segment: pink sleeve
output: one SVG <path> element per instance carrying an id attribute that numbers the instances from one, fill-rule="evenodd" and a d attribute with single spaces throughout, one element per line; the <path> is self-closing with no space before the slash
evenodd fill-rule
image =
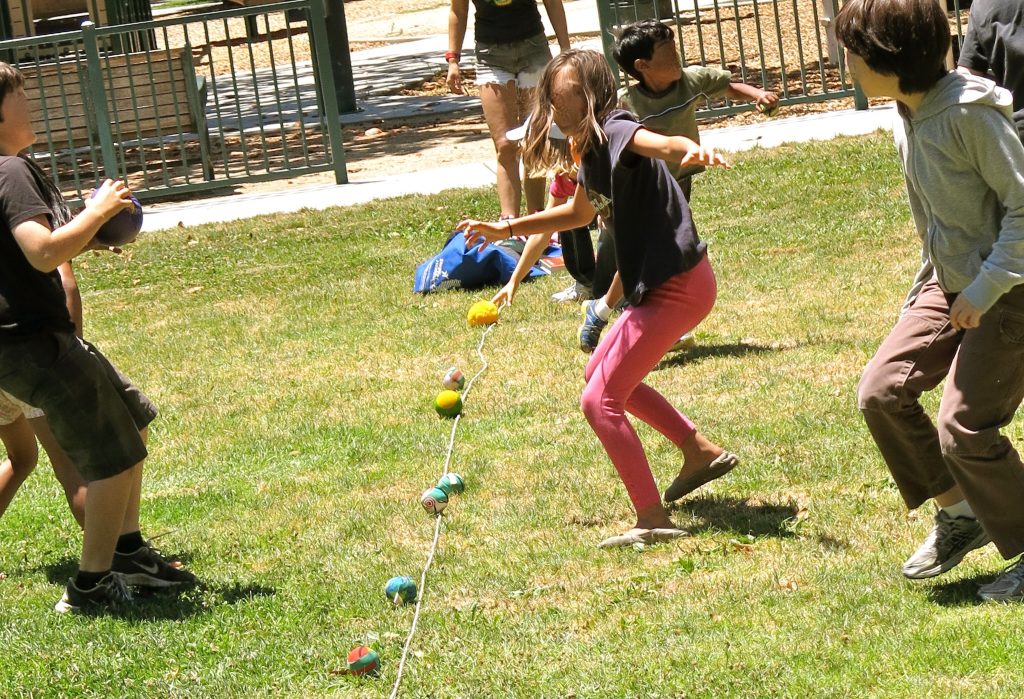
<path id="1" fill-rule="evenodd" d="M 567 174 L 559 172 L 553 179 L 549 190 L 552 197 L 566 199 L 571 197 L 575 194 L 576 184 Z"/>

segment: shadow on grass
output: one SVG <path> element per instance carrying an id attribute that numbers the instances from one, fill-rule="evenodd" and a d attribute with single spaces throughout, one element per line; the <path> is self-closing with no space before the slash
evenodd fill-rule
<path id="1" fill-rule="evenodd" d="M 178 590 L 154 590 L 133 588 L 134 601 L 130 606 L 116 610 L 85 610 L 83 614 L 91 616 L 111 616 L 131 621 L 181 620 L 207 613 L 218 607 L 275 595 L 277 589 L 257 584 L 246 584 L 235 582 L 221 584 L 201 582 L 194 587 Z M 76 574 L 78 561 L 69 557 L 42 567 L 50 583 L 63 587 Z M 177 556 L 184 562 L 192 556 Z"/>
<path id="2" fill-rule="evenodd" d="M 977 606 L 985 603 L 977 595 L 978 587 L 993 581 L 997 576 L 993 574 L 981 574 L 949 582 L 936 584 L 928 590 L 928 597 L 930 601 L 941 606 L 954 607 L 962 607 Z"/>
<path id="3" fill-rule="evenodd" d="M 670 512 L 678 512 L 697 520 L 695 524 L 688 524 L 683 527 L 693 534 L 711 530 L 732 532 L 741 535 L 750 535 L 756 537 L 768 536 L 781 538 L 795 536 L 799 507 L 793 502 L 783 504 L 756 502 L 733 497 L 712 495 L 685 500 L 670 506 Z"/>
<path id="4" fill-rule="evenodd" d="M 664 359 L 656 366 L 655 370 L 665 369 L 688 364 L 696 363 L 708 358 L 725 357 L 742 357 L 757 354 L 782 351 L 783 348 L 741 342 L 737 343 L 713 344 L 704 345 L 700 344 L 686 352 L 679 352 Z"/>

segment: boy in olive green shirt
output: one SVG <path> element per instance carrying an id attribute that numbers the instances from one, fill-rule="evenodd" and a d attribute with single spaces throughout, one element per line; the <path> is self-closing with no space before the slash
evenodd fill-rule
<path id="1" fill-rule="evenodd" d="M 632 112 L 647 129 L 666 135 L 687 137 L 699 143 L 699 134 L 695 114 L 699 97 L 712 98 L 724 95 L 736 101 L 755 101 L 761 111 L 772 115 L 778 108 L 778 95 L 740 82 L 733 82 L 731 73 L 724 69 L 701 66 L 682 67 L 673 31 L 657 20 L 644 20 L 623 27 L 618 35 L 614 52 L 615 59 L 623 70 L 638 82 L 619 90 L 619 106 Z M 621 283 L 617 274 L 604 297 L 583 304 L 583 321 L 578 331 L 580 349 L 588 353 L 597 348 L 602 331 L 607 326 L 612 310 L 623 300 Z M 666 163 L 688 202 L 691 196 L 692 176 L 704 170 L 703 166 L 688 166 Z M 687 333 L 671 350 L 687 349 L 696 344 L 692 333 Z M 602 235 L 601 246 L 610 243 Z"/>
<path id="2" fill-rule="evenodd" d="M 687 137 L 699 143 L 699 134 L 695 114 L 699 97 L 712 98 L 724 95 L 733 101 L 755 101 L 761 111 L 771 114 L 777 109 L 779 100 L 776 94 L 739 82 L 733 82 L 731 73 L 724 69 L 696 65 L 682 68 L 673 30 L 656 20 L 644 20 L 622 28 L 616 42 L 614 57 L 624 71 L 639 82 L 619 90 L 620 106 L 634 113 L 647 129 L 666 135 Z M 702 166 L 683 167 L 669 163 L 669 169 L 680 184 L 686 197 L 690 197 L 690 176 L 705 170 Z"/>

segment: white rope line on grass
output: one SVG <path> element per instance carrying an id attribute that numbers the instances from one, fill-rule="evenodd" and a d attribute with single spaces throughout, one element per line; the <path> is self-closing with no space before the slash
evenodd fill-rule
<path id="1" fill-rule="evenodd" d="M 427 574 L 435 555 L 440 536 L 442 521 L 442 514 L 438 513 L 435 517 L 434 535 L 426 563 L 422 572 L 411 629 L 406 639 L 398 667 L 396 679 L 389 699 L 395 699 L 399 691 L 405 665 L 414 635 L 416 631 L 425 593 L 425 586 Z M 483 332 L 476 350 L 482 366 L 467 383 L 462 396 L 464 407 L 474 382 L 487 369 L 488 365 L 482 349 L 487 336 L 496 324 L 490 324 Z M 461 411 L 454 419 L 449 439 L 446 456 L 443 468 L 442 477 L 448 474 L 454 446 L 457 429 L 462 417 Z"/>

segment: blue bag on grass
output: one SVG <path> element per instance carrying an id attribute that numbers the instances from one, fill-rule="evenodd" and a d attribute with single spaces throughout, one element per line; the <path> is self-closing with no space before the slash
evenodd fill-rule
<path id="1" fill-rule="evenodd" d="M 465 238 L 461 232 L 455 231 L 450 235 L 441 252 L 417 266 L 413 290 L 416 294 L 445 289 L 475 289 L 490 284 L 503 284 L 509 282 L 517 264 L 523 244 L 519 241 L 502 241 L 480 250 L 479 244 L 467 250 Z M 535 265 L 527 275 L 527 279 L 550 274 L 547 270 Z M 545 255 L 552 255 L 554 246 L 550 246 Z M 518 242 L 518 251 L 514 248 Z"/>

